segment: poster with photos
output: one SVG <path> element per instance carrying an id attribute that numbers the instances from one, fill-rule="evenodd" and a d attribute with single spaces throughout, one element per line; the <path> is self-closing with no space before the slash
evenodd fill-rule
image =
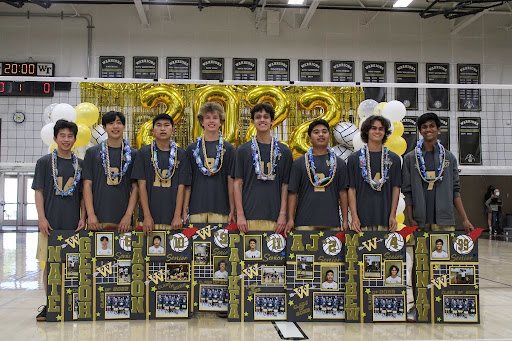
<path id="1" fill-rule="evenodd" d="M 477 239 L 471 234 L 460 231 L 452 232 L 431 232 L 427 235 L 430 257 L 430 287 L 433 292 L 431 297 L 431 307 L 433 307 L 431 314 L 433 323 L 479 323 L 479 277 L 478 244 Z"/>
<path id="2" fill-rule="evenodd" d="M 236 279 L 239 297 L 238 304 L 230 304 L 230 321 L 241 321 L 245 322 L 260 321 L 270 321 L 287 320 L 287 312 L 289 308 L 285 290 L 287 285 L 286 272 L 286 255 L 287 239 L 282 235 L 270 231 L 266 232 L 251 231 L 247 233 L 240 233 L 240 239 L 238 248 L 239 262 L 232 262 L 231 271 L 235 270 L 238 275 Z"/>
<path id="3" fill-rule="evenodd" d="M 219 312 L 228 313 L 229 299 L 228 282 L 230 274 L 229 270 L 230 240 L 230 235 L 235 233 L 238 239 L 238 231 L 233 232 L 226 229 L 227 224 L 191 224 L 191 228 L 195 231 L 191 238 L 192 253 L 192 260 L 190 272 L 192 287 L 191 295 L 192 309 L 195 312 L 199 311 L 204 312 Z"/>
<path id="4" fill-rule="evenodd" d="M 288 301 L 287 313 L 289 321 L 295 322 L 328 321 L 341 321 L 345 319 L 345 280 L 346 276 L 345 265 L 344 233 L 337 231 L 292 231 L 287 238 L 286 281 L 286 293 Z"/>
<path id="5" fill-rule="evenodd" d="M 60 231 L 53 231 L 48 238 L 48 250 L 47 265 L 48 273 L 47 308 L 47 322 L 54 322 L 78 320 L 89 321 L 93 320 L 92 301 L 93 289 L 91 285 L 91 275 L 80 275 L 81 265 L 83 270 L 92 268 L 91 244 L 93 239 L 84 231 L 76 232 L 72 230 Z"/>
<path id="6" fill-rule="evenodd" d="M 145 286 L 147 303 L 149 308 L 146 312 L 146 319 L 183 318 L 188 318 L 191 316 L 192 260 L 192 238 L 189 237 L 189 232 L 194 233 L 188 229 L 174 231 L 154 231 L 148 234 L 145 238 L 144 251 L 146 252 L 145 261 Z"/>
<path id="7" fill-rule="evenodd" d="M 403 233 L 397 232 L 392 233 L 385 231 L 365 231 L 360 233 L 351 232 L 347 233 L 346 242 L 346 265 L 347 273 L 345 310 L 347 314 L 347 321 L 364 323 L 381 322 L 406 322 L 406 316 L 406 252 L 406 237 Z"/>
<path id="8" fill-rule="evenodd" d="M 112 320 L 131 319 L 131 309 L 132 299 L 131 290 L 132 268 L 132 233 L 120 234 L 114 229 L 108 230 L 91 232 L 94 238 L 94 252 L 92 272 L 93 298 L 95 301 L 96 312 L 93 312 L 95 320 Z M 136 308 L 140 306 L 139 302 Z"/>

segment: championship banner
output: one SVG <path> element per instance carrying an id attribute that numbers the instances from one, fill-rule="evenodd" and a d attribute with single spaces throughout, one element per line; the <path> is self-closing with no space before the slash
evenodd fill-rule
<path id="1" fill-rule="evenodd" d="M 230 301 L 230 309 L 229 320 L 245 322 L 262 321 L 286 321 L 288 317 L 287 312 L 289 308 L 285 289 L 286 285 L 286 253 L 287 241 L 280 233 L 251 231 L 247 233 L 240 233 L 238 247 L 238 264 L 234 262 L 233 253 L 230 258 L 233 264 L 237 264 L 236 268 L 232 267 L 231 272 L 235 271 L 239 278 L 237 282 L 230 277 L 229 289 L 230 295 L 238 293 L 231 291 L 236 287 L 239 291 L 235 307 Z M 239 316 L 235 316 L 235 308 L 239 310 Z"/>
<path id="2" fill-rule="evenodd" d="M 480 89 L 458 89 L 458 111 L 481 111 L 481 94 Z M 458 84 L 481 84 L 480 77 L 480 64 L 457 64 L 457 78 Z"/>
<path id="3" fill-rule="evenodd" d="M 427 88 L 427 110 L 441 110 L 446 111 L 450 110 L 450 103 L 449 88 Z M 426 73 L 427 83 L 440 84 L 449 84 L 449 63 L 426 63 Z"/>
<path id="4" fill-rule="evenodd" d="M 478 258 L 478 250 L 476 240 L 483 229 L 478 229 L 467 235 L 462 232 L 438 231 L 428 233 L 419 232 L 415 234 L 416 244 L 414 248 L 415 270 L 413 274 L 415 280 L 415 300 L 418 313 L 418 322 L 427 322 L 443 323 L 454 322 L 479 323 Z"/>
<path id="5" fill-rule="evenodd" d="M 323 82 L 323 60 L 299 60 L 298 65 L 299 81 L 314 82 Z"/>
<path id="6" fill-rule="evenodd" d="M 193 260 L 192 263 L 192 285 L 193 289 L 191 302 L 193 302 L 193 311 L 210 312 L 221 312 L 228 313 L 230 294 L 228 287 L 230 279 L 230 256 L 231 248 L 230 243 L 233 234 L 235 234 L 234 241 L 238 240 L 238 231 L 229 231 L 224 224 L 192 224 L 188 227 L 194 231 L 191 238 Z"/>
<path id="7" fill-rule="evenodd" d="M 48 278 L 47 301 L 47 310 L 46 321 L 53 322 L 80 320 L 89 321 L 93 320 L 93 299 L 94 291 L 91 278 L 92 270 L 92 264 L 93 238 L 84 231 L 77 233 L 72 230 L 56 230 L 51 232 L 48 238 L 48 253 L 47 264 Z"/>
<path id="8" fill-rule="evenodd" d="M 418 83 L 418 63 L 410 62 L 395 62 L 395 83 Z M 395 93 L 395 99 L 403 103 L 407 110 L 418 110 L 418 88 L 396 88 Z"/>
<path id="9" fill-rule="evenodd" d="M 407 144 L 407 148 L 405 153 L 404 155 L 414 149 L 416 146 L 418 138 L 417 121 L 417 117 L 415 116 L 406 116 L 402 119 L 402 123 L 404 127 L 404 132 L 402 137 L 404 138 Z"/>
<path id="10" fill-rule="evenodd" d="M 352 270 L 357 282 L 359 301 L 357 305 L 360 309 L 360 322 L 364 323 L 381 322 L 406 322 L 406 316 L 406 254 L 405 242 L 407 235 L 400 232 L 367 232 L 353 233 L 351 237 L 351 251 L 348 247 L 349 243 L 347 239 L 347 265 L 350 253 L 352 259 L 354 253 L 357 253 L 359 271 Z M 348 279 L 352 275 L 347 271 Z M 347 280 L 347 295 L 349 285 Z M 350 317 L 355 318 L 356 314 Z"/>
<path id="11" fill-rule="evenodd" d="M 439 118 L 441 122 L 440 131 L 439 129 L 438 139 L 445 148 L 446 150 L 450 150 L 450 117 L 447 117 L 439 116 Z"/>
<path id="12" fill-rule="evenodd" d="M 232 74 L 233 72 L 233 80 L 240 80 L 257 81 L 257 58 L 233 58 L 232 65 L 233 69 Z"/>
<path id="13" fill-rule="evenodd" d="M 458 132 L 459 154 L 459 165 L 482 165 L 482 157 L 481 150 L 482 152 L 481 139 L 481 118 L 467 117 L 458 117 Z"/>
<path id="14" fill-rule="evenodd" d="M 294 322 L 323 321 L 343 321 L 345 317 L 345 254 L 343 246 L 345 238 L 345 232 L 333 231 L 292 231 L 288 237 L 286 267 L 286 293 L 288 301 L 287 308 L 288 321 Z"/>
<path id="15" fill-rule="evenodd" d="M 200 57 L 200 80 L 224 80 L 224 58 L 220 58 Z"/>
<path id="16" fill-rule="evenodd" d="M 145 264 L 146 319 L 177 318 L 190 318 L 192 303 L 191 295 L 192 279 L 191 265 L 192 255 L 192 241 L 189 235 L 190 229 L 172 231 L 168 230 L 165 231 L 155 230 L 146 237 L 143 249 Z"/>
<path id="17" fill-rule="evenodd" d="M 158 57 L 133 57 L 133 78 L 142 79 L 158 79 Z"/>
<path id="18" fill-rule="evenodd" d="M 331 60 L 330 65 L 331 78 L 331 82 L 354 82 L 355 80 L 354 61 L 347 61 Z"/>
<path id="19" fill-rule="evenodd" d="M 290 59 L 265 59 L 265 69 L 266 81 L 290 81 Z"/>
<path id="20" fill-rule="evenodd" d="M 386 83 L 386 62 L 371 62 L 363 61 L 362 65 L 363 67 L 363 82 L 372 83 Z M 364 88 L 365 99 L 373 99 L 378 102 L 386 102 L 386 88 L 373 87 L 371 88 Z"/>
<path id="21" fill-rule="evenodd" d="M 191 57 L 166 57 L 167 75 L 167 79 L 191 79 Z"/>
<path id="22" fill-rule="evenodd" d="M 125 58 L 124 56 L 99 56 L 99 67 L 100 65 L 99 74 L 99 78 L 124 78 L 124 74 Z"/>

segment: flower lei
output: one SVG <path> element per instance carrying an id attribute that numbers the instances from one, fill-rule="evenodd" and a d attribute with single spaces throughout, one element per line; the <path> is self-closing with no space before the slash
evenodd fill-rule
<path id="1" fill-rule="evenodd" d="M 211 176 L 215 174 L 221 170 L 223 163 L 223 155 L 222 151 L 223 145 L 223 137 L 221 133 L 219 133 L 219 142 L 218 142 L 214 166 L 213 168 L 210 168 L 208 162 L 203 163 L 200 156 L 200 147 L 202 144 L 204 160 L 207 160 L 207 156 L 206 149 L 205 140 L 204 136 L 198 138 L 197 140 L 196 147 L 193 153 L 197 165 L 199 169 L 202 174 L 207 176 Z"/>
<path id="2" fill-rule="evenodd" d="M 122 170 L 121 172 L 110 172 L 110 160 L 108 147 L 107 145 L 107 141 L 103 141 L 101 144 L 101 148 L 100 155 L 102 160 L 102 164 L 105 171 L 105 175 L 113 182 L 115 182 L 115 178 L 120 175 L 119 183 L 120 183 L 124 174 L 126 174 L 128 168 L 132 161 L 131 154 L 131 149 L 129 144 L 127 140 L 123 139 L 123 142 L 121 148 L 121 164 L 119 165 L 123 165 Z M 123 160 L 125 161 L 124 165 L 123 164 Z"/>
<path id="3" fill-rule="evenodd" d="M 371 176 L 372 173 L 371 170 L 370 154 L 368 146 L 366 144 L 360 149 L 359 162 L 362 176 L 365 182 L 367 182 L 373 190 L 381 191 L 384 184 L 387 180 L 390 166 L 389 149 L 384 146 L 382 147 L 381 160 L 381 177 L 378 182 L 373 180 Z"/>
<path id="4" fill-rule="evenodd" d="M 275 173 L 277 165 L 277 158 L 280 152 L 278 142 L 278 138 L 272 137 L 270 152 L 270 159 L 273 164 L 272 168 L 268 174 L 264 173 L 260 166 L 261 164 L 261 157 L 259 147 L 256 137 L 257 136 L 253 136 L 251 142 L 251 147 L 253 162 L 254 169 L 258 179 L 264 181 L 271 180 L 275 180 Z"/>
<path id="5" fill-rule="evenodd" d="M 51 164 L 52 166 L 52 175 L 54 188 L 61 197 L 68 196 L 72 194 L 76 188 L 81 178 L 81 172 L 78 163 L 78 159 L 74 153 L 75 152 L 71 152 L 73 163 L 73 167 L 75 172 L 74 175 L 73 182 L 71 186 L 68 190 L 64 191 L 59 187 L 57 180 L 58 176 L 57 159 L 57 151 L 55 148 L 52 152 Z"/>
<path id="6" fill-rule="evenodd" d="M 167 171 L 167 175 L 163 176 L 158 164 L 157 148 L 156 144 L 156 140 L 154 139 L 151 144 L 151 152 L 152 158 L 151 160 L 156 174 L 158 178 L 162 181 L 172 178 L 174 174 L 176 169 L 175 164 L 176 166 L 177 154 L 177 146 L 174 140 L 170 140 L 170 144 L 169 165 Z"/>
<path id="7" fill-rule="evenodd" d="M 433 177 L 428 177 L 426 173 L 426 169 L 425 162 L 422 152 L 422 146 L 424 141 L 423 139 L 419 139 L 416 146 L 416 164 L 422 180 L 430 184 L 432 184 L 439 180 L 441 182 L 443 178 L 444 168 L 446 157 L 445 149 L 438 139 L 437 141 L 437 145 L 439 149 L 439 165 L 437 168 L 437 176 Z"/>
<path id="8" fill-rule="evenodd" d="M 325 187 L 329 185 L 334 179 L 337 164 L 336 160 L 336 156 L 332 148 L 327 148 L 329 155 L 329 173 L 328 177 L 321 179 L 317 176 L 316 171 L 316 167 L 314 161 L 313 152 L 313 148 L 310 147 L 305 158 L 306 168 L 310 183 L 315 187 Z"/>

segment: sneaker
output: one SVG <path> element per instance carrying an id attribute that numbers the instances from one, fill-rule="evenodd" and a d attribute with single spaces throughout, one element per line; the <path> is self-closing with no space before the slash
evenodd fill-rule
<path id="1" fill-rule="evenodd" d="M 412 307 L 407 313 L 407 322 L 411 322 L 412 323 L 416 322 L 417 318 L 417 311 L 415 307 Z"/>
<path id="2" fill-rule="evenodd" d="M 216 315 L 217 317 L 222 318 L 228 318 L 228 313 L 226 312 L 217 312 Z"/>
<path id="3" fill-rule="evenodd" d="M 40 322 L 45 321 L 46 321 L 47 307 L 48 306 L 44 305 L 42 307 L 41 305 L 38 309 L 39 314 L 37 315 L 36 320 Z"/>

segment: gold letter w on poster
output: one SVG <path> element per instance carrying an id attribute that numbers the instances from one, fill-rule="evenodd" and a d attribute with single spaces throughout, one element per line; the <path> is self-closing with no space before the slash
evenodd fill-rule
<path id="1" fill-rule="evenodd" d="M 294 288 L 295 293 L 302 299 L 304 296 L 309 297 L 309 284 L 306 284 L 306 285 L 296 288 Z"/>
<path id="2" fill-rule="evenodd" d="M 375 237 L 371 239 L 366 241 L 363 241 L 362 244 L 368 251 L 372 251 L 372 250 L 377 248 L 377 238 Z"/>

